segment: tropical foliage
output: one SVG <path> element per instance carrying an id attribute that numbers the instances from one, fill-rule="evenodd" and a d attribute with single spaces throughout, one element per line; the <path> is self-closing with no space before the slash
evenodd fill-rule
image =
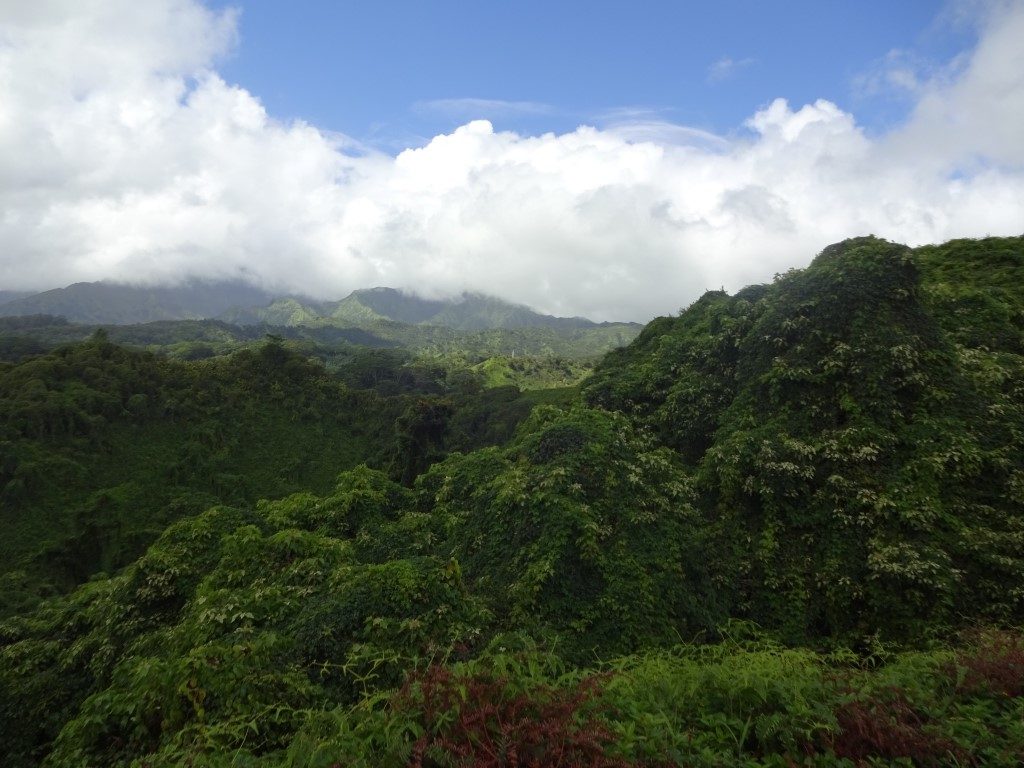
<path id="1" fill-rule="evenodd" d="M 606 356 L 579 390 L 486 389 L 470 369 L 359 353 L 341 376 L 279 339 L 208 362 L 180 362 L 123 349 L 99 337 L 0 370 L 5 461 L 5 524 L 24 527 L 24 547 L 49 535 L 26 510 L 62 509 L 47 479 L 60 477 L 68 495 L 116 459 L 124 477 L 89 493 L 91 521 L 150 519 L 163 533 L 79 587 L 37 603 L 17 597 L 29 570 L 7 574 L 8 617 L 0 627 L 0 748 L 12 766 L 558 766 L 1019 765 L 1024 759 L 1024 352 L 1021 345 L 1024 238 L 963 241 L 915 250 L 872 237 L 830 246 L 808 267 L 735 294 L 709 293 L 676 317 L 655 319 L 630 346 Z M 161 518 L 144 518 L 146 496 L 176 484 L 191 494 Z M 87 562 L 84 529 L 64 557 Z M 157 446 L 181 453 L 169 475 Z M 39 574 L 54 572 L 53 559 L 37 561 Z"/>

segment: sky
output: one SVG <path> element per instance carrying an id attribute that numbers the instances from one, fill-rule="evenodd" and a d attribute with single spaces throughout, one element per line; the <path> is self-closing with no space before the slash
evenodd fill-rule
<path id="1" fill-rule="evenodd" d="M 356 288 L 387 285 L 434 297 L 478 290 L 555 314 L 638 321 L 679 311 L 709 289 L 736 289 L 808 263 L 823 246 L 868 233 L 913 245 L 1024 231 L 1024 0 L 906 2 L 391 2 L 135 0 L 0 0 L 0 289 L 44 289 L 88 279 L 170 284 L 193 278 L 243 279 L 278 292 L 337 299 Z"/>
<path id="2" fill-rule="evenodd" d="M 852 81 L 893 50 L 912 50 L 921 57 L 945 62 L 972 41 L 973 29 L 943 16 L 940 4 L 932 1 L 822 0 L 683 2 L 609 2 L 602 0 L 547 2 L 354 2 L 260 0 L 239 5 L 241 44 L 220 64 L 221 75 L 258 95 L 270 114 L 294 116 L 394 151 L 420 144 L 471 119 L 490 119 L 496 127 L 530 135 L 571 132 L 581 124 L 605 127 L 639 117 L 674 122 L 718 133 L 736 131 L 757 107 L 780 97 L 800 105 L 826 97 L 846 109 L 859 105 L 858 119 L 880 127 L 907 106 L 896 101 L 862 98 Z M 230 9 L 229 2 L 210 6 Z"/>

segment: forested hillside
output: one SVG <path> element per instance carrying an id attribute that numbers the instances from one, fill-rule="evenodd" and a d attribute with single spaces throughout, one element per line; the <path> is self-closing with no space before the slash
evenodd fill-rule
<path id="1" fill-rule="evenodd" d="M 589 368 L 601 354 L 630 343 L 643 328 L 635 324 L 605 324 L 579 328 L 523 327 L 462 330 L 442 326 L 412 325 L 388 320 L 367 322 L 361 326 L 324 323 L 308 325 L 236 325 L 218 320 L 184 320 L 108 326 L 75 323 L 50 315 L 0 317 L 0 360 L 15 362 L 67 342 L 86 340 L 97 330 L 104 330 L 112 341 L 183 359 L 198 359 L 229 353 L 262 341 L 268 334 L 295 342 L 304 342 L 306 351 L 338 369 L 360 348 L 401 349 L 413 356 L 464 367 L 485 362 L 491 358 L 517 358 L 542 367 L 555 359 L 566 359 Z"/>
<path id="2" fill-rule="evenodd" d="M 219 503 L 244 505 L 302 490 L 321 492 L 331 489 L 338 472 L 366 462 L 399 479 L 454 449 L 466 449 L 505 440 L 541 394 L 526 397 L 514 388 L 483 390 L 472 375 L 449 379 L 445 368 L 408 367 L 404 358 L 369 351 L 350 361 L 342 376 L 332 375 L 318 362 L 275 339 L 228 356 L 193 362 L 176 361 L 114 345 L 99 331 L 87 342 L 66 346 L 16 365 L 0 365 L 0 517 L 6 534 L 0 544 L 1 614 L 9 613 L 45 594 L 75 586 L 98 571 L 110 571 L 133 560 L 169 523 Z"/>
<path id="3" fill-rule="evenodd" d="M 12 766 L 551 766 L 1020 765 L 1024 751 L 1024 238 L 960 241 L 914 250 L 873 237 L 830 245 L 807 267 L 731 295 L 711 291 L 677 316 L 654 320 L 630 346 L 607 354 L 581 388 L 524 395 L 514 388 L 480 389 L 482 370 L 413 375 L 404 394 L 344 380 L 277 338 L 227 357 L 188 363 L 122 349 L 101 336 L 1 368 L 4 524 L 21 565 L 4 578 L 8 618 L 0 624 L 0 748 Z M 92 574 L 90 582 L 36 604 L 33 590 L 49 575 L 54 593 Z"/>
<path id="4" fill-rule="evenodd" d="M 749 288 L 733 296 L 709 293 L 682 315 L 653 322 L 633 346 L 609 355 L 586 387 L 585 398 L 592 405 L 628 413 L 681 455 L 689 467 L 709 520 L 723 531 L 717 562 L 734 564 L 724 580 L 739 588 L 734 596 L 745 616 L 781 627 L 791 638 L 886 629 L 887 633 L 920 634 L 922 623 L 951 622 L 966 614 L 1005 619 L 1020 610 L 1022 561 L 1020 490 L 1024 475 L 1024 371 L 1020 355 L 1022 306 L 992 275 L 946 282 L 936 261 L 958 264 L 968 249 L 992 254 L 995 270 L 1014 264 L 1018 278 L 1024 276 L 1021 241 L 991 241 L 926 250 L 923 271 L 910 249 L 865 238 L 829 247 L 808 270 L 786 274 L 770 287 Z"/>

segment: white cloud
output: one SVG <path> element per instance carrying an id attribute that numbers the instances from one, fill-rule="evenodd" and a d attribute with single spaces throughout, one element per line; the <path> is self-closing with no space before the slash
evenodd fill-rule
<path id="1" fill-rule="evenodd" d="M 673 110 L 633 106 L 627 106 L 606 110 L 592 117 L 603 130 L 631 143 L 649 142 L 661 145 L 684 145 L 723 149 L 729 146 L 728 140 L 710 131 L 673 122 L 667 115 Z"/>
<path id="2" fill-rule="evenodd" d="M 940 73 L 936 72 L 932 63 L 918 57 L 913 52 L 900 49 L 893 49 L 880 59 L 872 64 L 866 71 L 854 78 L 854 89 L 857 94 L 864 97 L 918 98 L 926 83 L 933 82 Z"/>
<path id="3" fill-rule="evenodd" d="M 969 160 L 1015 167 L 1019 172 L 1024 166 L 1024 16 L 1024 3 L 998 3 L 990 10 L 981 41 L 970 57 L 957 62 L 954 76 L 939 76 L 921 85 L 915 109 L 907 125 L 895 134 L 893 140 L 899 152 L 908 153 L 920 162 L 930 162 L 949 167 L 960 167 Z"/>
<path id="4" fill-rule="evenodd" d="M 604 131 L 631 143 L 648 142 L 664 146 L 691 146 L 706 147 L 710 149 L 725 149 L 730 145 L 727 140 L 711 132 L 689 126 L 682 125 L 665 120 L 651 119 L 647 120 L 634 120 L 608 123 L 603 127 Z"/>
<path id="5" fill-rule="evenodd" d="M 247 276 L 269 287 L 335 298 L 358 286 L 389 285 L 437 295 L 473 288 L 560 314 L 582 314 L 601 319 L 640 319 L 680 309 L 709 287 L 735 289 L 806 262 L 827 243 L 868 232 L 911 243 L 1024 231 L 1024 67 L 1019 40 L 1024 39 L 1024 5 L 998 6 L 955 76 L 921 82 L 913 116 L 902 127 L 876 139 L 866 136 L 852 116 L 825 100 L 795 108 L 780 99 L 754 113 L 742 137 L 726 139 L 652 118 L 535 137 L 497 131 L 480 119 L 392 157 L 300 122 L 284 123 L 270 118 L 254 95 L 224 82 L 212 67 L 235 42 L 235 18 L 183 0 L 69 2 L 3 5 L 0 33 L 0 289 L 29 288 L 108 278 L 153 282 L 186 278 Z"/>

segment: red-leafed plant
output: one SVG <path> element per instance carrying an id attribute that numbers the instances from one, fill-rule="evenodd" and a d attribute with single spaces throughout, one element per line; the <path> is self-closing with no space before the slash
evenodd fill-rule
<path id="1" fill-rule="evenodd" d="M 568 689 L 539 684 L 517 691 L 504 676 L 485 673 L 463 674 L 435 664 L 410 680 L 399 694 L 397 706 L 412 706 L 418 711 L 424 734 L 415 743 L 410 764 L 413 768 L 428 768 L 441 765 L 480 768 L 623 768 L 631 763 L 606 754 L 614 741 L 612 733 L 601 721 L 596 700 L 600 690 L 600 679 L 591 677 Z"/>
<path id="2" fill-rule="evenodd" d="M 898 688 L 890 688 L 878 692 L 870 698 L 863 700 L 854 699 L 841 705 L 836 712 L 838 729 L 830 738 L 829 746 L 838 757 L 851 759 L 859 764 L 869 758 L 897 759 L 908 758 L 916 765 L 925 766 L 946 765 L 954 757 L 960 765 L 972 765 L 971 757 L 951 740 L 927 728 L 927 718 L 917 711 Z"/>
<path id="3" fill-rule="evenodd" d="M 1024 637 L 1009 632 L 989 631 L 979 636 L 971 647 L 957 655 L 956 664 L 959 669 L 959 679 L 958 692 L 969 696 L 980 695 L 999 695 L 1009 697 L 1019 697 L 1024 695 Z"/>

